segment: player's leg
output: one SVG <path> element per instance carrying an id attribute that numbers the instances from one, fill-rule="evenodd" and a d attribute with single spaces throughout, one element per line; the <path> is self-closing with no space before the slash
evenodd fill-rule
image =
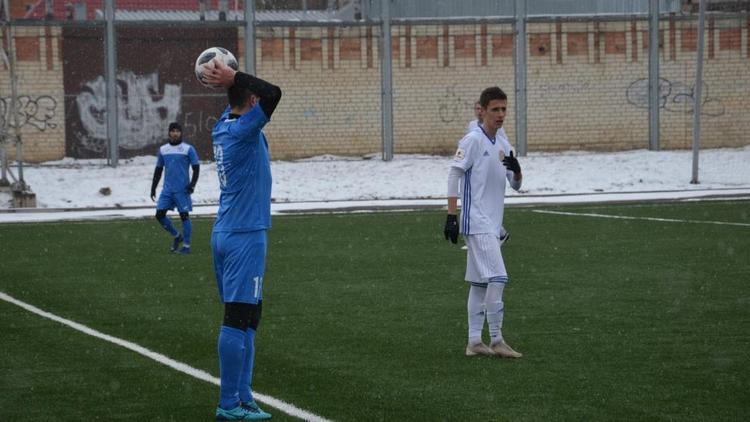
<path id="1" fill-rule="evenodd" d="M 470 285 L 467 303 L 468 329 L 468 341 L 466 351 L 466 356 L 485 355 L 492 355 L 491 350 L 482 342 L 482 335 L 485 319 L 485 306 L 486 284 L 482 279 L 478 269 L 475 252 L 477 244 L 475 236 L 472 235 L 464 237 L 468 248 L 467 253 L 467 265 L 465 279 Z"/>
<path id="2" fill-rule="evenodd" d="M 182 242 L 182 237 L 178 232 L 171 221 L 167 216 L 167 211 L 174 208 L 174 204 L 172 196 L 170 193 L 162 191 L 158 199 L 157 204 L 156 218 L 164 229 L 172 235 L 173 239 L 171 251 L 175 251 L 179 246 L 180 242 Z"/>
<path id="3" fill-rule="evenodd" d="M 182 223 L 183 231 L 182 235 L 183 239 L 182 248 L 180 248 L 178 252 L 182 254 L 186 254 L 190 253 L 190 249 L 192 232 L 192 223 L 189 216 L 189 212 L 180 212 L 180 218 Z"/>
<path id="4" fill-rule="evenodd" d="M 177 251 L 182 254 L 189 254 L 190 250 L 192 231 L 192 222 L 189 217 L 189 214 L 192 210 L 192 203 L 190 195 L 186 193 L 175 193 L 174 196 L 177 209 L 179 213 L 182 224 L 183 231 L 182 235 L 183 241 L 182 247 Z"/>
<path id="5" fill-rule="evenodd" d="M 515 351 L 505 343 L 502 333 L 502 327 L 504 315 L 504 307 L 503 296 L 504 288 L 508 280 L 507 272 L 501 253 L 501 242 L 499 238 L 492 236 L 487 236 L 482 239 L 483 251 L 479 259 L 485 263 L 485 268 L 488 281 L 488 285 L 485 298 L 486 316 L 491 339 L 490 347 L 498 356 L 516 358 L 521 357 L 521 354 Z"/>
<path id="6" fill-rule="evenodd" d="M 221 294 L 227 310 L 219 338 L 219 345 L 221 384 L 220 404 L 217 410 L 217 419 L 222 410 L 233 410 L 238 405 L 249 415 L 244 417 L 258 420 L 270 418 L 270 414 L 262 411 L 252 398 L 251 389 L 252 370 L 254 358 L 254 345 L 255 331 L 260 320 L 260 314 L 262 294 L 262 275 L 265 265 L 265 231 L 245 233 L 227 233 L 223 235 L 224 244 L 214 248 L 214 253 L 225 252 L 221 257 Z M 221 246 L 225 246 L 226 250 L 220 250 Z"/>

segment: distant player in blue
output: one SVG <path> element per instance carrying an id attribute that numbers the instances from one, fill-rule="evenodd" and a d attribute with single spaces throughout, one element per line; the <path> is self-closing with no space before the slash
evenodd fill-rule
<path id="1" fill-rule="evenodd" d="M 227 88 L 229 106 L 214 126 L 212 134 L 214 156 L 220 187 L 220 204 L 211 239 L 214 267 L 220 298 L 226 307 L 218 341 L 218 349 L 220 368 L 220 401 L 216 411 L 216 420 L 267 420 L 272 416 L 260 409 L 253 398 L 251 386 L 254 357 L 254 341 L 262 311 L 262 291 L 267 245 L 267 230 L 271 227 L 270 212 L 272 182 L 267 141 L 262 131 L 279 103 L 282 93 L 279 87 L 251 75 L 236 71 L 216 61 L 215 68 L 204 73 L 206 82 Z"/>
<path id="2" fill-rule="evenodd" d="M 162 190 L 157 203 L 156 218 L 165 230 L 173 236 L 171 251 L 186 254 L 190 253 L 192 226 L 189 215 L 192 210 L 192 203 L 191 196 L 198 180 L 200 167 L 197 153 L 194 147 L 182 141 L 182 127 L 176 122 L 169 124 L 169 143 L 161 146 L 159 150 L 151 188 L 151 198 L 154 202 L 156 195 L 156 188 L 166 167 L 166 173 Z M 182 221 L 183 233 L 178 232 L 167 215 L 167 211 L 177 208 Z M 192 178 L 189 178 L 189 169 L 192 165 Z"/>

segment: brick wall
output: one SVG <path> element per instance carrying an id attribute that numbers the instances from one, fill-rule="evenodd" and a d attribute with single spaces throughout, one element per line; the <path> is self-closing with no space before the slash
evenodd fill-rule
<path id="1" fill-rule="evenodd" d="M 63 157 L 65 144 L 65 132 L 62 72 L 60 57 L 60 28 L 48 26 L 46 27 L 15 27 L 15 37 L 17 53 L 18 99 L 18 118 L 25 160 L 35 162 L 59 159 Z M 10 133 L 14 134 L 15 120 L 10 114 L 11 87 L 8 68 L 2 63 L 0 70 L 0 125 L 4 126 L 6 117 L 10 122 Z M 15 159 L 16 148 L 11 140 L 8 144 L 8 156 L 11 160 Z"/>
<path id="2" fill-rule="evenodd" d="M 648 147 L 648 22 L 627 20 L 616 22 L 557 22 L 528 24 L 528 143 L 529 151 L 586 150 L 621 150 Z M 359 155 L 381 152 L 379 33 L 378 27 L 356 26 L 352 27 L 260 27 L 257 34 L 256 59 L 258 74 L 280 85 L 286 93 L 267 129 L 273 159 L 292 159 L 322 154 Z M 483 88 L 496 84 L 508 93 L 510 115 L 505 124 L 512 143 L 515 134 L 513 47 L 512 25 L 481 24 L 473 25 L 394 25 L 392 35 L 395 153 L 450 154 L 473 114 L 473 105 Z M 702 116 L 702 147 L 730 147 L 750 144 L 750 119 L 745 115 L 750 106 L 750 18 L 707 20 Z M 59 28 L 18 28 L 20 94 L 35 98 L 44 96 L 42 103 L 54 105 L 50 114 L 35 110 L 36 120 L 28 120 L 23 127 L 26 157 L 30 161 L 57 159 L 64 155 L 64 107 L 59 49 Z M 660 42 L 661 144 L 664 149 L 689 148 L 692 141 L 692 106 L 697 22 L 672 18 L 661 21 Z M 1 70 L 0 81 L 4 98 L 8 95 L 6 70 Z M 239 29 L 236 51 L 242 64 L 243 31 Z M 184 103 L 180 118 L 197 113 Z"/>

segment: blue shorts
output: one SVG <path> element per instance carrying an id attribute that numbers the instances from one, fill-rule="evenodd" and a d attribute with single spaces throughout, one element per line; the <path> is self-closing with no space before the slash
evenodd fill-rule
<path id="1" fill-rule="evenodd" d="M 265 267 L 265 259 L 267 248 L 267 236 L 266 229 L 248 232 L 213 232 L 211 241 L 214 269 L 220 297 L 223 303 L 234 302 L 257 304 L 262 298 L 262 284 Z"/>
<path id="2" fill-rule="evenodd" d="M 192 212 L 192 202 L 190 194 L 186 192 L 172 192 L 162 191 L 158 199 L 156 208 L 159 210 L 172 210 L 176 208 L 178 212 Z"/>

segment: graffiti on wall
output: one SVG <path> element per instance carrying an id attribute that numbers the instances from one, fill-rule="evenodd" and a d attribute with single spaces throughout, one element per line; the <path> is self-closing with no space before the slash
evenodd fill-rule
<path id="1" fill-rule="evenodd" d="M 679 81 L 671 81 L 664 78 L 660 78 L 659 83 L 659 107 L 669 112 L 689 114 L 693 112 L 695 101 L 695 86 L 686 84 Z M 640 78 L 631 83 L 626 92 L 627 101 L 636 107 L 648 109 L 649 105 L 649 84 L 647 78 Z M 721 100 L 717 98 L 711 97 L 708 85 L 704 81 L 702 87 L 701 114 L 710 117 L 715 117 L 722 116 L 725 112 L 725 107 Z"/>
<path id="2" fill-rule="evenodd" d="M 39 131 L 43 132 L 49 129 L 55 129 L 58 125 L 54 121 L 57 105 L 57 101 L 52 97 L 48 95 L 42 95 L 34 97 L 26 95 L 18 96 L 17 104 L 18 114 L 18 123 L 20 128 L 28 127 L 32 127 Z M 4 128 L 9 127 L 15 127 L 15 118 L 11 117 L 11 97 L 2 97 L 0 100 L 0 127 Z"/>
<path id="3" fill-rule="evenodd" d="M 440 119 L 445 123 L 451 123 L 458 120 L 465 120 L 469 116 L 473 115 L 474 104 L 478 99 L 469 100 L 462 97 L 457 91 L 457 85 L 453 85 L 445 88 L 445 93 L 440 99 L 438 105 L 438 111 Z"/>
<path id="4" fill-rule="evenodd" d="M 159 93 L 159 81 L 157 72 L 147 75 L 137 75 L 129 71 L 119 72 L 117 79 L 118 147 L 130 150 L 138 150 L 150 145 L 162 142 L 165 136 L 165 129 L 171 121 L 177 121 L 181 100 L 181 89 L 180 85 L 164 84 L 163 93 Z M 93 151 L 101 151 L 106 148 L 107 130 L 106 101 L 106 84 L 104 78 L 100 76 L 86 83 L 84 89 L 75 97 L 83 133 L 75 134 L 79 142 L 86 148 Z"/>

